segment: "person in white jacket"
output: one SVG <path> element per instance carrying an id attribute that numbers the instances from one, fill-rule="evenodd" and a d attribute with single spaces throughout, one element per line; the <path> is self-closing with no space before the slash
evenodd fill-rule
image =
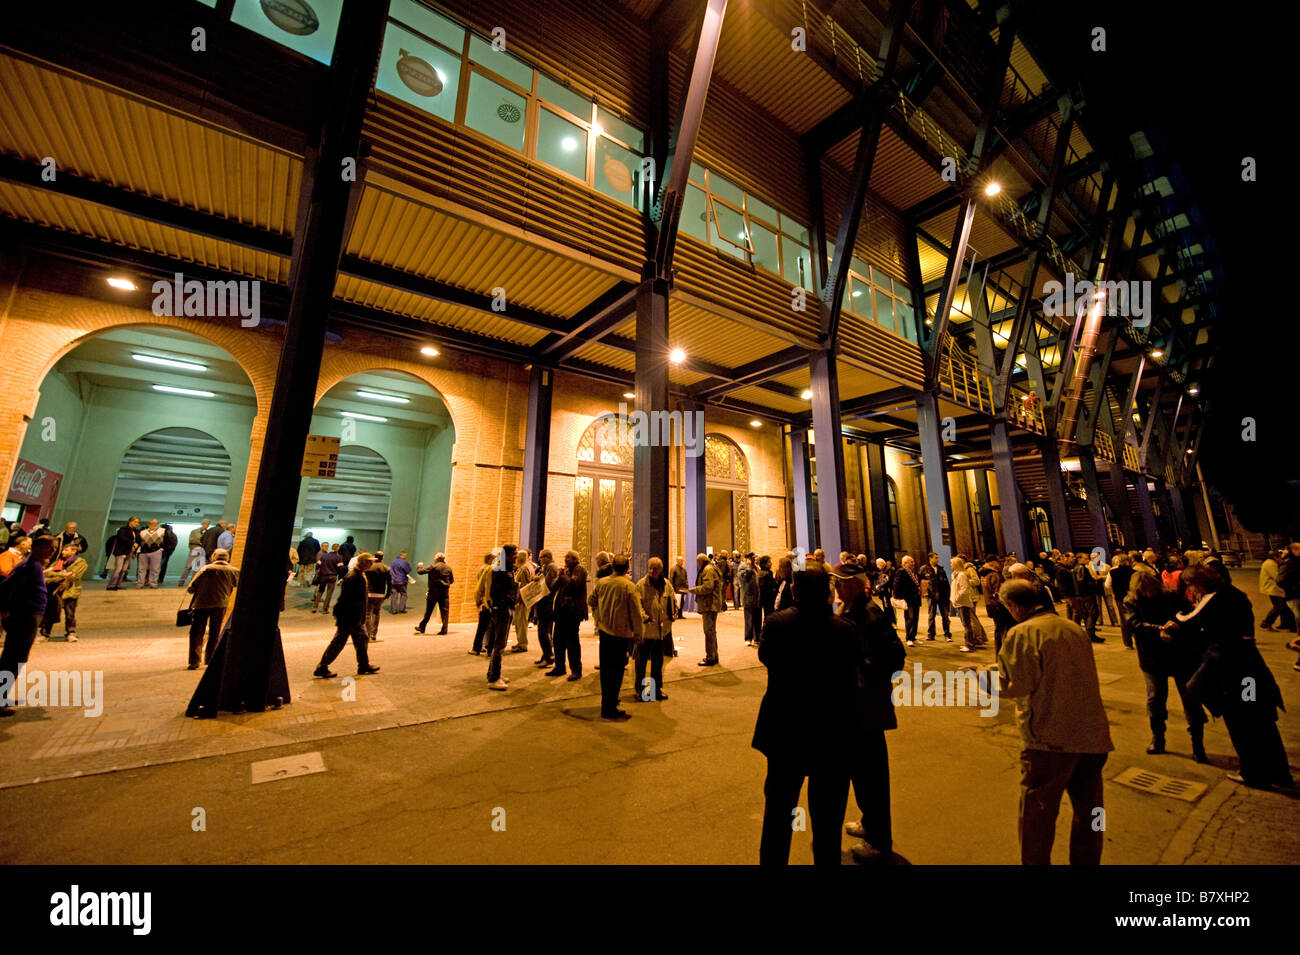
<path id="1" fill-rule="evenodd" d="M 1272 625 L 1276 621 L 1281 623 L 1280 629 L 1287 631 L 1296 630 L 1297 622 L 1285 600 L 1285 592 L 1277 583 L 1279 568 L 1275 553 L 1269 551 L 1261 566 L 1259 580 L 1259 593 L 1269 599 L 1272 607 L 1260 625 L 1260 630 L 1271 631 L 1278 629 Z"/>
<path id="2" fill-rule="evenodd" d="M 967 563 L 960 557 L 953 557 L 951 562 L 952 574 L 952 584 L 951 603 L 957 609 L 963 629 L 965 641 L 963 646 L 959 648 L 962 652 L 971 652 L 984 646 L 987 641 L 987 636 L 976 614 L 976 606 L 970 577 L 966 571 Z"/>

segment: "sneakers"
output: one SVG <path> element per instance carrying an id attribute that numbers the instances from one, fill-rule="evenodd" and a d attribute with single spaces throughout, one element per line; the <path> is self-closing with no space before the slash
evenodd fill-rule
<path id="1" fill-rule="evenodd" d="M 499 679 L 492 683 L 488 684 L 488 688 L 492 690 L 503 691 L 508 690 L 508 684 L 503 679 Z"/>
<path id="2" fill-rule="evenodd" d="M 414 628 L 414 633 L 421 634 L 425 634 L 425 630 L 418 626 Z"/>
<path id="3" fill-rule="evenodd" d="M 66 635 L 66 642 L 79 642 L 75 632 L 71 632 Z"/>
<path id="4" fill-rule="evenodd" d="M 916 645 L 916 641 L 910 639 L 906 641 L 906 645 L 910 647 L 914 647 Z"/>
<path id="5" fill-rule="evenodd" d="M 945 638 L 947 643 L 953 643 L 953 639 L 951 635 L 946 633 Z"/>
<path id="6" fill-rule="evenodd" d="M 554 666 L 554 660 L 550 657 L 544 656 L 544 657 L 534 662 L 534 665 L 540 667 Z"/>
<path id="7" fill-rule="evenodd" d="M 481 655 L 481 651 L 472 649 L 470 649 L 467 654 L 474 655 Z"/>
<path id="8" fill-rule="evenodd" d="M 966 653 L 974 652 L 973 648 L 964 645 L 959 647 L 959 651 Z"/>
<path id="9" fill-rule="evenodd" d="M 1153 738 L 1146 750 L 1148 755 L 1154 755 L 1163 754 L 1166 752 L 1165 739 L 1156 737 L 1158 738 Z"/>

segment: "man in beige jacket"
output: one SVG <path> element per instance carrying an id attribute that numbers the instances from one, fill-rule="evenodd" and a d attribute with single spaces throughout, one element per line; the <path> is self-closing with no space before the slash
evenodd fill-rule
<path id="1" fill-rule="evenodd" d="M 631 716 L 618 707 L 618 695 L 624 678 L 629 652 L 629 639 L 639 644 L 643 638 L 645 616 L 637 587 L 628 576 L 629 560 L 626 554 L 619 554 L 612 560 L 612 573 L 598 581 L 588 600 L 599 636 L 600 678 L 602 695 L 601 717 L 608 720 L 625 721 Z"/>
<path id="2" fill-rule="evenodd" d="M 725 609 L 724 585 L 720 572 L 703 552 L 697 555 L 698 573 L 697 586 L 689 591 L 696 596 L 698 611 L 701 615 L 705 640 L 706 653 L 704 660 L 700 661 L 699 666 L 716 666 L 719 662 L 716 626 L 717 613 Z"/>
<path id="3" fill-rule="evenodd" d="M 648 573 L 638 584 L 641 604 L 646 617 L 642 642 L 637 646 L 635 666 L 635 687 L 638 701 L 665 701 L 668 697 L 662 691 L 663 682 L 662 671 L 666 639 L 670 639 L 675 593 L 673 587 L 664 574 L 663 562 L 657 556 L 648 560 Z M 650 680 L 647 685 L 645 675 L 647 658 L 650 664 Z"/>

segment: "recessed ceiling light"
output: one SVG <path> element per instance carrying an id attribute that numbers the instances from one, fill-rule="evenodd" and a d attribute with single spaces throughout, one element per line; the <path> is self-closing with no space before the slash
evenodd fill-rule
<path id="1" fill-rule="evenodd" d="M 999 183 L 995 182 L 991 182 L 986 185 L 984 192 L 990 197 L 998 195 L 1001 191 L 1001 187 Z"/>
<path id="2" fill-rule="evenodd" d="M 135 283 L 128 278 L 115 276 L 106 279 L 107 283 L 112 287 L 124 291 L 134 291 L 137 287 Z"/>
<path id="3" fill-rule="evenodd" d="M 207 366 L 201 364 L 158 356 L 138 353 L 133 353 L 132 358 L 139 362 L 169 367 L 196 372 L 203 372 L 207 370 Z"/>
<path id="4" fill-rule="evenodd" d="M 1199 394 L 1199 387 L 1194 386 L 1188 389 L 1189 394 L 1194 396 Z"/>
<path id="5" fill-rule="evenodd" d="M 373 400 L 397 404 L 406 404 L 410 402 L 409 398 L 393 395 L 362 390 L 358 390 L 356 395 Z"/>
<path id="6" fill-rule="evenodd" d="M 801 394 L 801 398 L 804 400 L 810 400 L 813 394 L 811 389 L 805 389 Z"/>
<path id="7" fill-rule="evenodd" d="M 342 411 L 341 416 L 349 418 L 359 419 L 380 422 L 387 422 L 388 418 L 369 414 L 347 411 Z"/>
<path id="8" fill-rule="evenodd" d="M 216 396 L 214 392 L 205 390 L 190 389 L 170 386 L 155 384 L 151 388 L 157 391 L 187 396 L 211 398 Z"/>
<path id="9" fill-rule="evenodd" d="M 685 352 L 680 348 L 674 348 L 670 353 L 670 361 L 676 364 L 680 364 L 684 362 L 686 358 Z"/>
<path id="10" fill-rule="evenodd" d="M 635 399 L 636 396 L 634 392 L 629 391 L 622 394 L 625 399 Z"/>
<path id="11" fill-rule="evenodd" d="M 758 428 L 762 426 L 761 420 L 757 419 L 753 419 L 749 422 L 751 427 Z"/>
<path id="12" fill-rule="evenodd" d="M 1153 359 L 1157 359 L 1162 358 L 1164 354 L 1163 350 L 1159 349 L 1154 349 L 1150 354 Z"/>
<path id="13" fill-rule="evenodd" d="M 420 349 L 421 354 L 428 357 L 436 357 L 439 353 L 437 349 L 431 346 L 425 346 Z"/>

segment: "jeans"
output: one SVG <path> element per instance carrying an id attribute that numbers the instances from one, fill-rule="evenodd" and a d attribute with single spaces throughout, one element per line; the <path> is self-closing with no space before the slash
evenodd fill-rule
<path id="1" fill-rule="evenodd" d="M 200 661 L 200 651 L 204 650 L 201 661 L 205 664 L 209 663 L 219 640 L 220 629 L 224 618 L 225 608 L 218 608 L 195 609 L 189 633 L 189 652 L 188 665 L 197 666 Z M 204 633 L 205 629 L 209 632 L 206 647 L 204 649 Z"/>
<path id="2" fill-rule="evenodd" d="M 905 624 L 905 640 L 912 641 L 916 639 L 918 630 L 920 609 L 919 605 L 916 606 L 908 605 L 907 609 L 904 616 Z"/>
<path id="3" fill-rule="evenodd" d="M 4 646 L 0 654 L 0 672 L 13 675 L 15 683 L 10 683 L 3 699 L 0 699 L 0 706 L 14 706 L 16 701 L 15 684 L 28 657 L 38 629 L 38 619 L 35 613 L 24 609 L 17 609 L 5 618 L 3 624 L 5 635 Z"/>
<path id="4" fill-rule="evenodd" d="M 137 578 L 137 589 L 148 587 L 154 588 L 158 585 L 162 554 L 161 549 L 150 552 L 143 552 L 139 554 Z"/>
<path id="5" fill-rule="evenodd" d="M 369 667 L 368 648 L 369 638 L 361 618 L 347 623 L 339 621 L 335 635 L 326 649 L 320 661 L 319 668 L 327 668 L 340 654 L 350 637 L 351 638 L 356 656 L 358 672 Z"/>
<path id="6" fill-rule="evenodd" d="M 480 608 L 479 611 L 477 627 L 473 641 L 472 648 L 473 652 L 481 652 L 485 649 L 484 642 L 489 633 L 490 628 L 491 616 L 490 612 L 485 608 Z M 488 639 L 486 648 L 490 653 L 491 647 L 491 643 Z"/>
<path id="7" fill-rule="evenodd" d="M 1120 626 L 1120 617 L 1118 613 L 1115 598 L 1113 594 L 1103 592 L 1102 599 L 1105 608 L 1106 616 L 1110 626 Z"/>
<path id="8" fill-rule="evenodd" d="M 849 773 L 839 767 L 808 771 L 802 761 L 781 757 L 769 757 L 764 785 L 765 802 L 759 858 L 760 865 L 788 865 L 792 839 L 794 815 L 805 776 L 808 780 L 808 803 L 813 845 L 814 865 L 840 865 L 842 851 L 841 830 L 847 806 Z"/>
<path id="9" fill-rule="evenodd" d="M 936 628 L 935 624 L 936 612 L 940 616 L 945 637 L 951 638 L 950 619 L 949 621 L 950 607 L 947 602 L 940 603 L 937 597 L 931 595 L 929 602 L 928 637 L 933 639 L 936 635 Z"/>
<path id="10" fill-rule="evenodd" d="M 1022 780 L 1019 828 L 1022 865 L 1049 865 L 1062 794 L 1069 793 L 1073 813 L 1069 857 L 1070 865 L 1099 865 L 1104 841 L 1104 830 L 1098 825 L 1104 817 L 1094 811 L 1103 807 L 1103 770 L 1108 754 L 1081 754 L 1059 753 L 1040 750 L 1024 750 L 1021 754 Z"/>
<path id="11" fill-rule="evenodd" d="M 1165 737 L 1165 726 L 1168 715 L 1167 711 L 1168 685 L 1171 674 L 1154 674 L 1144 670 L 1142 674 L 1146 684 L 1147 694 L 1147 710 L 1153 737 L 1162 741 Z M 1207 720 L 1200 702 L 1189 692 L 1185 682 L 1177 677 L 1173 677 L 1176 689 L 1181 700 L 1189 732 L 1194 742 L 1203 738 L 1203 727 Z"/>
<path id="12" fill-rule="evenodd" d="M 54 626 L 59 621 L 61 611 L 65 624 L 65 634 L 74 636 L 76 632 L 76 610 L 79 598 L 64 598 L 51 594 L 48 598 L 46 609 L 40 623 L 40 633 L 44 636 L 50 636 Z"/>
<path id="13" fill-rule="evenodd" d="M 1296 619 L 1283 597 L 1269 596 L 1271 608 L 1261 624 L 1261 628 L 1270 628 L 1276 620 L 1280 623 L 1280 629 L 1288 631 L 1295 630 L 1297 625 Z"/>
<path id="14" fill-rule="evenodd" d="M 487 677 L 488 683 L 494 683 L 500 678 L 502 666 L 502 654 L 506 645 L 513 615 L 508 611 L 494 613 L 488 613 L 487 642 L 486 650 L 490 656 Z"/>
<path id="15" fill-rule="evenodd" d="M 856 802 L 861 814 L 861 824 L 865 832 L 865 841 L 880 852 L 890 852 L 892 848 L 892 835 L 888 752 L 885 731 L 881 729 L 865 730 L 857 752 L 853 756 L 851 778 Z"/>
<path id="16" fill-rule="evenodd" d="M 746 606 L 744 610 L 744 630 L 746 643 L 758 643 L 761 627 L 761 606 Z"/>
<path id="17" fill-rule="evenodd" d="M 337 577 L 325 579 L 318 579 L 316 593 L 313 599 L 312 608 L 313 613 L 318 610 L 322 613 L 329 613 L 330 604 L 337 581 Z"/>
<path id="18" fill-rule="evenodd" d="M 701 615 L 705 642 L 705 659 L 714 662 L 718 661 L 718 649 L 716 625 L 717 612 L 711 611 L 701 611 Z"/>
<path id="19" fill-rule="evenodd" d="M 658 700 L 663 688 L 662 669 L 665 648 L 663 639 L 645 639 L 638 645 L 635 655 L 635 691 L 641 700 Z M 650 665 L 650 685 L 646 686 L 646 669 L 647 659 Z M 602 662 L 602 674 L 604 669 Z"/>
<path id="20" fill-rule="evenodd" d="M 609 716 L 618 712 L 618 699 L 625 673 L 628 655 L 628 640 L 599 630 L 599 646 L 601 701 L 601 716 Z"/>
<path id="21" fill-rule="evenodd" d="M 384 600 L 384 595 L 367 594 L 366 603 L 365 628 L 369 639 L 373 640 L 377 639 L 377 630 Z"/>
<path id="22" fill-rule="evenodd" d="M 580 621 L 575 614 L 560 611 L 555 615 L 554 630 L 554 647 L 553 651 L 555 660 L 554 669 L 562 673 L 566 670 L 565 662 L 567 653 L 569 670 L 576 674 L 580 674 L 582 670 L 581 649 L 579 639 L 579 631 Z"/>
<path id="23" fill-rule="evenodd" d="M 129 569 L 131 559 L 131 555 L 127 554 L 116 555 L 111 559 L 113 566 L 107 587 L 107 589 L 118 589 L 126 576 Z"/>
<path id="24" fill-rule="evenodd" d="M 391 595 L 390 610 L 392 614 L 397 614 L 406 612 L 408 583 L 393 583 L 391 586 Z"/>
<path id="25" fill-rule="evenodd" d="M 425 611 L 417 629 L 424 631 L 431 617 L 435 607 L 439 608 L 442 624 L 440 632 L 446 632 L 448 621 L 448 592 L 440 589 L 436 590 L 431 587 L 427 593 Z"/>
<path id="26" fill-rule="evenodd" d="M 205 553 L 202 547 L 197 545 L 191 548 L 177 586 L 184 587 L 188 581 L 191 571 L 196 573 L 204 567 L 207 562 Z"/>
<path id="27" fill-rule="evenodd" d="M 958 607 L 959 614 L 965 637 L 965 644 L 968 648 L 975 649 L 981 647 L 987 643 L 987 636 L 973 606 Z"/>

